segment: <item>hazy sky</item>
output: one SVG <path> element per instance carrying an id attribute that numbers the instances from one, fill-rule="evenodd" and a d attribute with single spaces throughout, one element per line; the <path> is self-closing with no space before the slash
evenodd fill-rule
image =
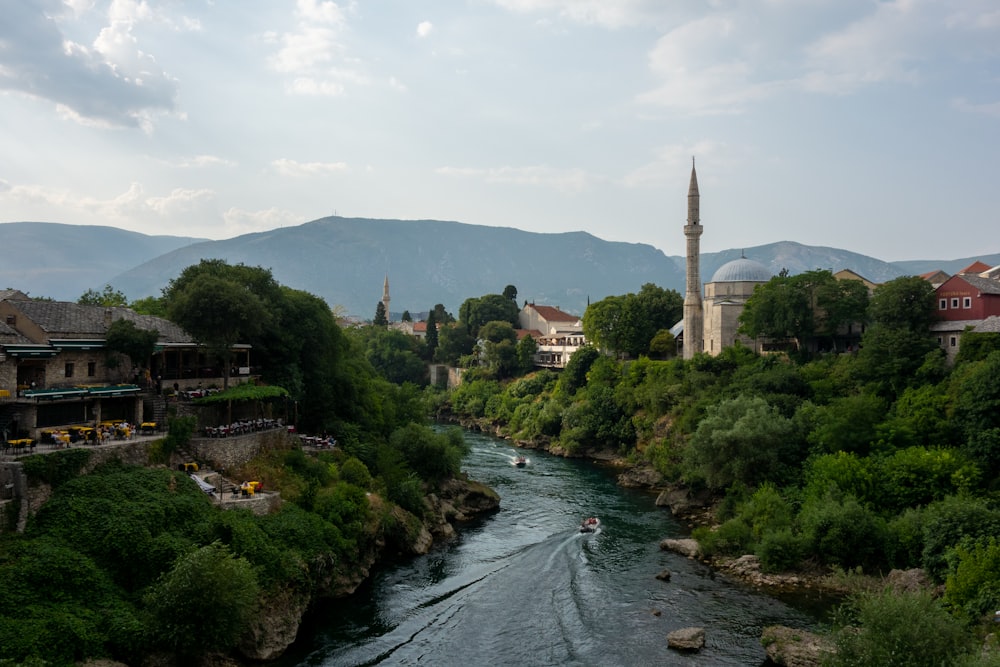
<path id="1" fill-rule="evenodd" d="M 785 240 L 844 248 L 886 260 L 963 257 L 1000 251 L 1000 2 L 993 0 L 372 0 L 329 2 L 314 0 L 0 0 L 0 222 L 35 221 L 109 225 L 147 233 L 220 238 L 296 224 L 334 214 L 352 217 L 447 220 L 541 232 L 587 231 L 603 239 L 651 244 L 672 255 L 681 255 L 691 157 L 696 155 L 702 198 L 702 251 L 717 251 Z"/>

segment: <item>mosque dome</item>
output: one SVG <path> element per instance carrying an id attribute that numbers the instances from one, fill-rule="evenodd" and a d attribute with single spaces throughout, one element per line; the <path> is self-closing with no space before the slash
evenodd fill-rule
<path id="1" fill-rule="evenodd" d="M 772 274 L 766 266 L 756 261 L 741 257 L 725 264 L 716 271 L 710 282 L 767 282 L 772 278 Z"/>

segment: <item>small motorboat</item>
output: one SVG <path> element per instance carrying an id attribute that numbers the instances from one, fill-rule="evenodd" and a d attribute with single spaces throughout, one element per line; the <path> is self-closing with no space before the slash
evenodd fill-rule
<path id="1" fill-rule="evenodd" d="M 595 517 L 590 517 L 583 520 L 580 527 L 580 533 L 591 533 L 596 531 L 600 525 L 600 520 Z"/>
<path id="2" fill-rule="evenodd" d="M 514 460 L 514 465 L 521 468 L 525 467 L 527 463 L 527 458 L 522 455 L 517 455 Z"/>

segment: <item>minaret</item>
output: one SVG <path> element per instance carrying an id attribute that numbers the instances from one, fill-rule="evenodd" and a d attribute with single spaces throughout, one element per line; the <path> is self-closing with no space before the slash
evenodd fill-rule
<path id="1" fill-rule="evenodd" d="M 389 308 L 390 302 L 389 284 L 387 274 L 386 274 L 384 279 L 383 294 L 381 301 L 384 307 L 386 319 L 387 322 L 391 321 Z"/>
<path id="2" fill-rule="evenodd" d="M 704 327 L 704 319 L 702 297 L 702 288 L 699 269 L 700 261 L 699 239 L 703 231 L 700 221 L 700 198 L 694 161 L 692 157 L 692 168 L 688 196 L 688 218 L 684 230 L 686 241 L 686 290 L 683 308 L 684 322 L 684 335 L 683 354 L 684 359 L 690 359 L 697 353 L 703 351 Z"/>

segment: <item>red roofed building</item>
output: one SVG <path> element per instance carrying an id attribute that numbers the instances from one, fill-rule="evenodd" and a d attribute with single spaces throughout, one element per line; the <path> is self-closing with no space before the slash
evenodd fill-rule
<path id="1" fill-rule="evenodd" d="M 525 303 L 519 314 L 520 329 L 531 332 L 538 345 L 534 360 L 536 366 L 555 368 L 563 368 L 574 352 L 586 343 L 582 330 L 582 322 L 580 317 L 566 313 L 555 307 Z"/>
<path id="2" fill-rule="evenodd" d="M 936 289 L 938 322 L 932 325 L 932 330 L 937 336 L 939 342 L 948 355 L 952 360 L 958 351 L 962 332 L 975 327 L 988 318 L 1000 315 L 1000 267 L 991 267 L 982 262 L 977 261 L 947 280 Z"/>

